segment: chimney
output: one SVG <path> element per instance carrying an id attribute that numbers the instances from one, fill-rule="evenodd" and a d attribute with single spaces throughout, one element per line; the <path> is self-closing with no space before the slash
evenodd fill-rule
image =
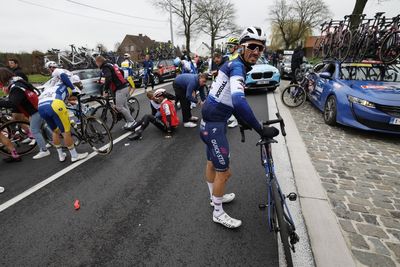
<path id="1" fill-rule="evenodd" d="M 139 37 L 143 37 L 143 36 L 140 32 Z"/>

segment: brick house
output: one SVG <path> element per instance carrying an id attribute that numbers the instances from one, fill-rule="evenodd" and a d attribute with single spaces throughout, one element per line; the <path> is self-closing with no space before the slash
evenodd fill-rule
<path id="1" fill-rule="evenodd" d="M 159 47 L 170 47 L 171 44 L 170 41 L 166 42 L 158 42 L 150 38 L 146 35 L 141 34 L 137 35 L 131 35 L 127 34 L 124 38 L 119 47 L 118 52 L 122 54 L 127 53 L 131 55 L 132 60 L 137 61 L 143 61 L 144 55 L 150 51 L 157 49 Z M 174 51 L 177 52 L 179 51 Z"/>
<path id="2" fill-rule="evenodd" d="M 304 52 L 306 57 L 308 58 L 312 58 L 313 48 L 316 41 L 319 36 L 308 36 L 305 41 L 304 48 Z"/>

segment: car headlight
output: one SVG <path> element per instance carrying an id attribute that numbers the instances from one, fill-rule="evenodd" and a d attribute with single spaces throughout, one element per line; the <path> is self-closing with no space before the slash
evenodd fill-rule
<path id="1" fill-rule="evenodd" d="M 373 108 L 375 108 L 375 104 L 363 99 L 359 98 L 349 95 L 348 96 L 348 100 L 352 103 L 356 103 L 362 105 L 366 107 Z"/>

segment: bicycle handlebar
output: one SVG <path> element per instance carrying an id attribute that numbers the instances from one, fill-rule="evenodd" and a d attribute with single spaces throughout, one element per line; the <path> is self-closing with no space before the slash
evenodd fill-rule
<path id="1" fill-rule="evenodd" d="M 284 121 L 278 112 L 277 114 L 276 112 L 277 119 L 271 120 L 270 120 L 263 122 L 262 123 L 263 126 L 268 125 L 279 123 L 280 124 L 281 132 L 283 136 L 286 136 L 285 125 Z M 241 142 L 244 143 L 245 141 L 245 133 L 244 131 L 248 129 L 243 126 L 240 126 L 239 129 L 240 129 L 241 137 Z"/>

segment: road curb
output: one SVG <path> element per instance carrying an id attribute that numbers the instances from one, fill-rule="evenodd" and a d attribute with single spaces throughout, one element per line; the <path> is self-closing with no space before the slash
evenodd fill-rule
<path id="1" fill-rule="evenodd" d="M 322 186 L 320 178 L 315 169 L 307 152 L 306 146 L 301 137 L 295 122 L 288 108 L 281 102 L 280 94 L 278 91 L 273 94 L 279 111 L 285 122 L 287 135 L 286 142 L 297 188 L 301 207 L 308 233 L 316 265 L 319 266 L 329 266 L 336 267 L 340 266 L 347 267 L 356 266 L 341 230 L 338 220 L 331 208 L 325 191 Z"/>

